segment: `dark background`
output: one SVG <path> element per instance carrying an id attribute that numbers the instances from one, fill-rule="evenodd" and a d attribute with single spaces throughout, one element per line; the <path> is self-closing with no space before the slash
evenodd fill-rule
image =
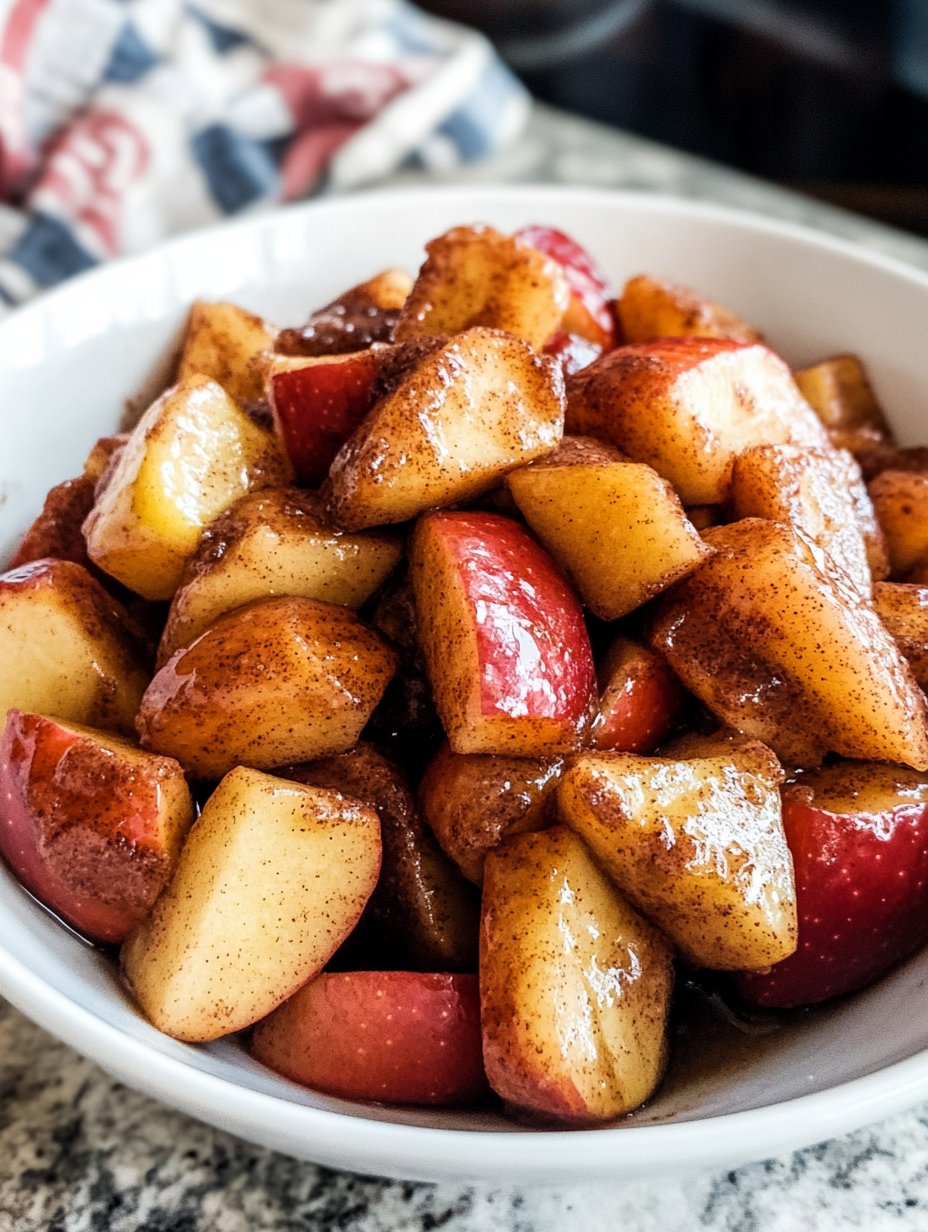
<path id="1" fill-rule="evenodd" d="M 928 0 L 422 0 L 422 7 L 485 30 L 537 98 L 714 159 L 908 229 L 928 234 Z"/>

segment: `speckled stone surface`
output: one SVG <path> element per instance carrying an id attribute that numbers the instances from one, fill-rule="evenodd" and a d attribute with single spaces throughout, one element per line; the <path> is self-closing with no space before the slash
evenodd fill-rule
<path id="1" fill-rule="evenodd" d="M 128 1090 L 0 1001 L 0 1232 L 394 1232 L 614 1232 L 784 1232 L 865 1229 L 869 1232 L 924 1232 L 928 1227 L 928 1106 L 877 1126 L 783 1158 L 716 1175 L 576 1189 L 468 1188 L 397 1183 L 330 1172 L 237 1141 Z M 455 178 L 469 182 L 544 181 L 648 189 L 714 200 L 814 225 L 928 268 L 928 244 L 643 141 L 539 108 L 521 146 L 496 162 Z"/>

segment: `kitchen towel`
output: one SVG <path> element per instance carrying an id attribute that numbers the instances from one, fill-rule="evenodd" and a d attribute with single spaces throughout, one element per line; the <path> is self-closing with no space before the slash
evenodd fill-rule
<path id="1" fill-rule="evenodd" d="M 164 237 L 232 214 L 323 192 L 349 190 L 404 168 L 444 169 L 483 157 L 515 137 L 527 115 L 528 97 L 481 35 L 419 12 L 401 0 L 20 0 L 0 0 L 0 307 L 16 305 L 47 286 L 117 255 L 142 250 Z"/>

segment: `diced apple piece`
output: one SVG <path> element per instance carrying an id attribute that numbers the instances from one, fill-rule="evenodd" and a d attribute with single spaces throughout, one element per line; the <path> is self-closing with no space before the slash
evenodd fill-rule
<path id="1" fill-rule="evenodd" d="M 553 793 L 564 766 L 563 759 L 521 758 L 490 755 L 460 755 L 444 745 L 430 764 L 420 784 L 419 793 L 423 814 L 442 848 L 466 877 L 478 885 L 482 884 L 485 857 L 511 835 L 542 829 L 553 821 Z"/>
<path id="2" fill-rule="evenodd" d="M 70 561 L 86 567 L 90 564 L 82 531 L 82 526 L 94 503 L 95 483 L 84 475 L 55 486 L 47 494 L 42 511 L 26 533 L 10 564 L 10 568 L 16 568 L 24 564 L 47 557 Z"/>
<path id="3" fill-rule="evenodd" d="M 634 344 L 675 337 L 730 339 L 746 343 L 761 342 L 761 335 L 748 324 L 721 306 L 703 297 L 691 289 L 645 275 L 638 275 L 627 282 L 616 307 L 625 342 Z"/>
<path id="4" fill-rule="evenodd" d="M 878 440 L 891 443 L 892 436 L 884 414 L 877 400 L 862 361 L 856 355 L 839 355 L 806 369 L 797 371 L 795 377 L 802 394 L 828 429 L 846 432 L 868 431 Z"/>
<path id="5" fill-rule="evenodd" d="M 84 526 L 89 556 L 98 566 L 147 599 L 170 599 L 205 526 L 248 490 L 286 484 L 291 473 L 278 440 L 247 417 L 215 381 L 195 375 L 172 387 L 156 400 L 139 421 Z"/>
<path id="6" fill-rule="evenodd" d="M 393 333 L 398 315 L 412 287 L 412 279 L 406 272 L 398 269 L 387 269 L 365 282 L 353 287 L 330 303 L 312 314 L 304 327 L 281 330 L 274 343 L 274 350 L 293 356 L 329 356 L 362 350 L 378 343 L 393 342 Z"/>
<path id="7" fill-rule="evenodd" d="M 912 584 L 879 583 L 874 586 L 874 606 L 884 625 L 907 660 L 915 678 L 923 689 L 928 687 L 928 586 Z"/>
<path id="8" fill-rule="evenodd" d="M 338 753 L 353 747 L 395 668 L 396 654 L 348 609 L 303 598 L 277 598 L 253 603 L 223 616 L 187 648 L 178 650 L 157 673 L 142 699 L 136 724 L 144 746 L 174 757 L 196 778 L 217 779 L 239 764 L 265 769 Z"/>
<path id="9" fill-rule="evenodd" d="M 414 590 L 419 635 L 437 708 L 452 748 L 456 753 L 495 753 L 516 756 L 545 756 L 575 749 L 591 714 L 594 680 L 592 653 L 580 605 L 549 557 L 515 521 L 490 513 L 446 512 L 427 515 L 419 521 L 411 546 L 411 578 Z"/>
<path id="10" fill-rule="evenodd" d="M 572 238 L 563 232 L 547 226 L 534 225 L 522 228 L 515 235 L 558 263 L 563 271 L 570 290 L 570 298 L 559 328 L 568 335 L 573 335 L 590 341 L 603 350 L 609 350 L 616 345 L 615 319 L 609 302 L 615 297 L 607 279 L 590 254 Z"/>
<path id="11" fill-rule="evenodd" d="M 543 1118 L 576 1123 L 590 1123 L 617 1117 L 639 1106 L 653 1091 L 661 1078 L 666 1054 L 666 1026 L 672 982 L 671 952 L 665 938 L 623 900 L 598 868 L 579 837 L 559 825 L 544 832 L 514 836 L 486 860 L 481 932 L 480 981 L 484 1061 L 491 1087 L 510 1105 Z"/>
<path id="12" fill-rule="evenodd" d="M 376 883 L 380 862 L 379 822 L 373 810 L 338 793 L 308 788 L 241 767 L 228 774 L 210 797 L 184 845 L 175 874 L 148 920 L 125 942 L 121 954 L 122 967 L 144 1013 L 158 1029 L 183 1041 L 207 1041 L 244 1029 L 270 1013 L 319 972 L 356 923 Z"/>
<path id="13" fill-rule="evenodd" d="M 405 521 L 428 508 L 471 499 L 492 488 L 505 473 L 554 449 L 563 433 L 563 377 L 554 361 L 537 356 L 524 342 L 498 332 L 475 328 L 454 338 L 432 352 L 374 406 L 370 414 L 338 454 L 330 470 L 330 503 L 336 522 L 348 529 Z"/>
<path id="14" fill-rule="evenodd" d="M 83 473 L 86 478 L 97 484 L 107 471 L 114 456 L 120 452 L 129 439 L 129 433 L 120 433 L 115 435 L 99 438 L 95 443 L 85 461 Z"/>
<path id="15" fill-rule="evenodd" d="M 575 584 L 586 606 L 603 620 L 619 619 L 687 575 L 711 552 L 687 519 L 673 488 L 648 465 L 623 461 L 591 465 L 556 452 L 510 474 L 506 483 L 527 522 Z"/>
<path id="16" fill-rule="evenodd" d="M 560 325 L 571 295 L 561 265 L 518 236 L 506 236 L 487 226 L 455 227 L 426 245 L 427 256 L 403 308 L 395 328 L 395 340 L 403 341 L 425 335 L 440 336 L 455 334 L 477 327 L 504 331 L 526 341 L 537 350 L 541 348 Z"/>
<path id="17" fill-rule="evenodd" d="M 797 777 L 782 793 L 784 829 L 794 864 L 798 915 L 798 946 L 793 954 L 770 967 L 738 974 L 737 988 L 748 1000 L 765 1006 L 785 1008 L 818 1003 L 868 985 L 928 941 L 928 779 L 895 766 L 863 762 L 836 762 Z"/>
<path id="18" fill-rule="evenodd" d="M 652 628 L 652 642 L 682 680 L 725 723 L 771 746 L 785 762 L 800 765 L 816 764 L 826 750 L 861 759 L 888 760 L 928 770 L 928 735 L 924 699 L 904 659 L 870 603 L 853 590 L 824 553 L 799 532 L 766 520 L 749 519 L 705 532 L 718 553 L 662 600 Z"/>
<path id="19" fill-rule="evenodd" d="M 140 647 L 130 631 L 124 611 L 86 570 L 72 562 L 45 558 L 0 575 L 0 724 L 11 708 L 51 715 L 60 719 L 132 734 L 135 714 L 148 681 Z"/>
<path id="20" fill-rule="evenodd" d="M 292 1080 L 342 1098 L 385 1103 L 449 1106 L 472 1103 L 488 1092 L 482 1061 L 478 986 L 476 976 L 465 974 L 424 974 L 402 971 L 356 971 L 321 974 L 256 1027 L 250 1044 L 256 1059 Z"/>
<path id="21" fill-rule="evenodd" d="M 634 460 L 647 463 L 673 484 L 684 504 L 716 504 L 727 498 L 734 458 L 750 445 L 790 443 L 828 449 L 827 434 L 813 411 L 803 399 L 785 362 L 767 347 L 724 340 L 685 338 L 621 347 L 567 380 L 567 431 L 596 436 L 611 441 Z"/>
<path id="22" fill-rule="evenodd" d="M 250 366 L 254 356 L 272 345 L 277 331 L 260 317 L 231 302 L 198 300 L 193 303 L 188 319 L 176 380 L 181 382 L 198 375 L 211 378 L 222 386 L 230 397 L 240 404 L 261 400 L 264 394 L 260 373 Z"/>
<path id="23" fill-rule="evenodd" d="M 473 969 L 476 962 L 478 911 L 471 887 L 461 878 L 422 819 L 415 800 L 398 767 L 365 742 L 353 750 L 335 757 L 282 770 L 281 775 L 309 785 L 340 790 L 374 808 L 380 817 L 383 852 L 382 872 L 364 918 L 370 943 L 392 962 L 401 961 L 423 971 Z"/>
<path id="24" fill-rule="evenodd" d="M 847 452 L 833 449 L 826 451 L 783 445 L 763 445 L 750 448 L 736 458 L 732 474 L 731 507 L 736 519 L 756 517 L 781 522 L 802 531 L 815 542 L 865 597 L 871 595 L 873 579 L 885 577 L 888 570 L 885 543 L 857 463 Z"/>
<path id="25" fill-rule="evenodd" d="M 326 358 L 302 359 L 297 366 L 275 364 L 267 378 L 268 395 L 276 424 L 284 442 L 298 482 L 315 487 L 324 480 L 334 459 L 345 442 L 365 419 L 374 401 L 374 387 L 379 368 L 376 352 L 368 350 Z"/>
<path id="26" fill-rule="evenodd" d="M 45 905 L 81 933 L 99 943 L 119 943 L 146 918 L 173 871 L 184 838 L 194 819 L 194 805 L 178 762 L 142 751 L 122 738 L 44 716 L 10 710 L 0 744 L 0 853 L 21 883 Z"/>
<path id="27" fill-rule="evenodd" d="M 884 534 L 893 574 L 899 576 L 928 560 L 928 474 L 887 470 L 878 475 L 869 485 L 869 492 L 879 524 Z"/>
<path id="28" fill-rule="evenodd" d="M 318 494 L 289 488 L 248 494 L 208 526 L 185 570 L 172 603 L 158 655 L 162 664 L 179 647 L 187 645 L 223 614 L 256 599 L 285 596 L 315 599 L 357 609 L 380 587 L 399 562 L 403 550 L 398 539 L 390 533 L 345 534 L 333 528 Z"/>
<path id="29" fill-rule="evenodd" d="M 678 717 L 684 694 L 679 682 L 665 661 L 652 651 L 625 637 L 618 637 L 612 644 L 599 669 L 600 703 L 591 728 L 592 745 L 598 749 L 632 753 L 649 753 L 668 735 Z"/>
<path id="30" fill-rule="evenodd" d="M 609 877 L 629 900 L 670 937 L 690 964 L 719 970 L 742 970 L 760 967 L 787 957 L 796 947 L 796 900 L 791 861 L 781 820 L 779 787 L 784 775 L 774 754 L 757 742 L 731 743 L 722 739 L 693 759 L 647 758 L 626 754 L 583 754 L 567 772 L 557 790 L 561 818 L 584 839 Z"/>

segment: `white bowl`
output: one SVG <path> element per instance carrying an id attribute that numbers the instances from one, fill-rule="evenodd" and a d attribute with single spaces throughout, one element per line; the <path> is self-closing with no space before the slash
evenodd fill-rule
<path id="1" fill-rule="evenodd" d="M 453 224 L 484 220 L 507 230 L 532 221 L 561 226 L 591 248 L 617 282 L 641 270 L 692 284 L 759 325 L 790 361 L 800 365 L 842 350 L 863 355 L 902 441 L 918 442 L 928 390 L 928 276 L 815 233 L 709 206 L 642 195 L 539 188 L 383 192 L 304 206 L 227 224 L 77 279 L 11 316 L 0 328 L 3 447 L 0 462 L 0 560 L 6 559 L 51 485 L 75 473 L 93 440 L 115 428 L 129 397 L 162 380 L 189 303 L 196 296 L 232 298 L 283 323 L 298 321 L 312 308 L 388 264 L 417 268 L 424 241 Z M 928 955 L 918 957 L 867 992 L 760 1042 L 735 1064 L 698 1066 L 623 1125 L 594 1131 L 525 1131 L 495 1115 L 402 1110 L 347 1103 L 301 1089 L 254 1064 L 232 1042 L 193 1048 L 155 1032 L 135 1011 L 107 961 L 55 922 L 5 872 L 0 877 L 0 991 L 28 1015 L 131 1086 L 251 1141 L 330 1166 L 405 1178 L 566 1182 L 735 1165 L 847 1131 L 928 1097 Z"/>

